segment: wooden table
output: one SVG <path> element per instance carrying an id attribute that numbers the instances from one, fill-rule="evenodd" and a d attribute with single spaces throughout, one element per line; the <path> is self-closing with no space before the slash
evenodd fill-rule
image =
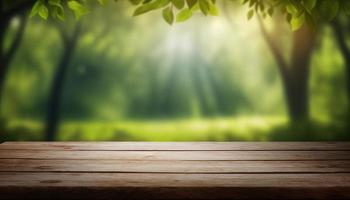
<path id="1" fill-rule="evenodd" d="M 337 143 L 283 142 L 228 142 L 224 143 L 209 142 L 170 143 L 122 142 L 7 142 L 0 145 L 0 199 L 121 199 L 273 199 L 350 199 L 350 143 L 341 142 Z"/>

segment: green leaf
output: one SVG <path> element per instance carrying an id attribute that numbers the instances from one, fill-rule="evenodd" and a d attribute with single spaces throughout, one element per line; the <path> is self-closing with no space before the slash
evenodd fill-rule
<path id="1" fill-rule="evenodd" d="M 192 15 L 192 11 L 190 9 L 186 8 L 185 8 L 176 15 L 176 22 L 183 22 L 189 19 Z"/>
<path id="2" fill-rule="evenodd" d="M 51 14 L 53 17 L 63 21 L 65 20 L 64 9 L 65 8 L 61 5 L 61 1 L 59 0 L 49 0 L 48 3 L 52 8 L 51 9 Z"/>
<path id="3" fill-rule="evenodd" d="M 286 7 L 287 12 L 293 15 L 297 15 L 299 11 L 297 7 L 292 3 L 288 3 Z"/>
<path id="4" fill-rule="evenodd" d="M 86 6 L 75 0 L 72 0 L 67 2 L 68 6 L 73 12 L 76 18 L 77 19 L 78 19 L 84 15 L 88 13 L 88 10 Z"/>
<path id="5" fill-rule="evenodd" d="M 291 27 L 293 31 L 296 31 L 297 30 L 304 24 L 305 20 L 305 15 L 303 14 L 299 16 L 293 16 L 290 22 Z"/>
<path id="6" fill-rule="evenodd" d="M 267 12 L 270 17 L 272 17 L 274 12 L 274 8 L 272 7 L 270 7 Z"/>
<path id="7" fill-rule="evenodd" d="M 186 0 L 188 7 L 189 8 L 191 9 L 198 1 L 199 0 Z"/>
<path id="8" fill-rule="evenodd" d="M 199 5 L 201 12 L 205 15 L 207 15 L 209 11 L 209 4 L 207 0 L 199 0 Z"/>
<path id="9" fill-rule="evenodd" d="M 143 4 L 137 8 L 134 12 L 133 16 L 137 16 L 143 14 L 147 12 L 161 8 L 167 5 L 168 3 L 169 5 L 170 0 L 157 0 L 152 2 L 144 4 Z"/>
<path id="10" fill-rule="evenodd" d="M 171 6 L 169 6 L 163 10 L 163 17 L 166 22 L 170 25 L 172 25 L 174 20 L 174 14 Z"/>
<path id="11" fill-rule="evenodd" d="M 218 16 L 219 14 L 218 7 L 217 9 L 216 5 L 212 2 L 209 3 L 209 8 L 208 13 L 213 16 Z"/>
<path id="12" fill-rule="evenodd" d="M 48 3 L 48 4 L 52 6 L 59 7 L 63 8 L 62 4 L 61 6 L 61 1 L 59 0 L 49 0 Z"/>
<path id="13" fill-rule="evenodd" d="M 249 7 L 253 7 L 257 2 L 257 0 L 250 0 L 249 5 Z"/>
<path id="14" fill-rule="evenodd" d="M 247 14 L 247 19 L 250 20 L 254 15 L 254 11 L 252 8 Z"/>
<path id="15" fill-rule="evenodd" d="M 174 6 L 178 9 L 182 9 L 183 8 L 185 4 L 185 0 L 171 0 Z"/>
<path id="16" fill-rule="evenodd" d="M 43 2 L 41 1 L 36 1 L 33 7 L 32 8 L 30 13 L 30 17 L 32 17 L 38 14 L 40 8 L 43 4 Z"/>
<path id="17" fill-rule="evenodd" d="M 41 6 L 39 8 L 38 13 L 40 17 L 46 20 L 48 17 L 49 12 L 47 7 L 43 4 L 41 4 Z"/>

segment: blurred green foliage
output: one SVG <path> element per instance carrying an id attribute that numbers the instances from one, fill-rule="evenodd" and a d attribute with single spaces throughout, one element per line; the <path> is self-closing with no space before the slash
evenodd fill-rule
<path id="1" fill-rule="evenodd" d="M 302 25 L 306 23 L 313 27 L 317 26 L 323 22 L 332 20 L 340 13 L 350 14 L 350 5 L 349 1 L 343 0 L 300 0 L 296 1 L 284 0 L 223 0 L 237 3 L 238 2 L 243 5 L 249 5 L 249 10 L 247 13 L 247 18 L 251 19 L 254 15 L 256 13 L 264 18 L 267 16 L 273 16 L 276 11 L 275 10 L 281 11 L 293 30 L 297 30 L 302 27 Z M 162 9 L 163 17 L 166 22 L 171 25 L 174 21 L 175 17 L 177 22 L 182 22 L 187 20 L 192 17 L 193 13 L 199 12 L 206 16 L 208 15 L 217 16 L 219 12 L 217 6 L 217 0 L 128 0 L 132 5 L 136 7 L 133 13 L 133 16 L 137 16 L 152 11 Z M 42 19 L 47 19 L 50 15 L 54 18 L 65 20 L 65 14 L 68 10 L 74 13 L 74 14 L 77 19 L 89 13 L 89 4 L 93 1 L 79 0 L 35 0 L 35 4 L 34 4 L 30 14 L 32 16 L 39 15 Z M 106 5 L 110 0 L 96 0 L 102 5 Z M 119 2 L 119 0 L 114 0 L 115 2 Z"/>
<path id="2" fill-rule="evenodd" d="M 98 6 L 90 8 L 90 14 L 80 19 L 82 24 L 82 33 L 79 38 L 78 47 L 67 73 L 64 86 L 61 115 L 62 122 L 58 136 L 58 140 L 130 140 L 167 141 L 212 140 L 216 141 L 239 140 L 348 140 L 349 100 L 346 93 L 346 82 L 344 61 L 334 40 L 332 31 L 326 26 L 322 28 L 312 60 L 310 91 L 311 123 L 288 125 L 286 107 L 279 75 L 273 58 L 260 34 L 257 21 L 246 22 L 247 9 L 239 10 L 229 14 L 236 20 L 232 23 L 223 16 L 207 18 L 202 15 L 195 15 L 189 22 L 170 27 L 160 19 L 156 12 L 139 18 L 131 18 L 134 8 L 127 3 L 121 1 L 117 4 L 110 4 L 104 7 Z M 50 85 L 56 64 L 63 48 L 55 24 L 61 22 L 32 18 L 8 76 L 2 105 L 1 140 L 39 140 L 43 138 L 43 128 Z M 291 35 L 288 25 L 283 22 L 279 24 L 286 50 L 290 46 L 288 39 Z M 67 30 L 76 21 L 67 17 L 63 25 Z M 271 28 L 275 27 L 273 19 L 267 19 L 266 23 Z M 11 21 L 11 29 L 16 29 L 16 18 Z"/>

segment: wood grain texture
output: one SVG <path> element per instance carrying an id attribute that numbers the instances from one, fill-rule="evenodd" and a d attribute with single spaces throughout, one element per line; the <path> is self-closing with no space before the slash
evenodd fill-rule
<path id="1" fill-rule="evenodd" d="M 144 174 L 141 176 L 137 174 L 97 173 L 28 173 L 0 173 L 0 178 L 7 181 L 0 182 L 0 196 L 3 199 L 10 199 L 14 197 L 22 197 L 22 199 L 136 199 L 229 199 L 285 199 L 289 200 L 304 199 L 318 200 L 323 199 L 349 199 L 350 179 L 349 174 L 248 174 Z"/>
<path id="2" fill-rule="evenodd" d="M 178 142 L 167 143 L 127 142 L 7 142 L 0 145 L 0 199 L 140 199 L 171 199 L 175 200 L 186 199 L 241 199 L 245 200 L 260 199 L 278 200 L 283 199 L 291 200 L 306 199 L 318 200 L 329 199 L 350 199 L 350 143 L 342 142 L 325 143 L 321 142 L 247 142 L 192 142 L 188 143 Z"/>
<path id="3" fill-rule="evenodd" d="M 275 187 L 279 188 L 284 187 L 318 187 L 322 188 L 333 187 L 350 187 L 350 173 L 303 174 L 216 174 L 164 174 L 145 173 L 140 176 L 140 174 L 130 173 L 54 173 L 44 172 L 40 173 L 30 172 L 23 173 L 19 172 L 0 172 L 0 186 L 39 187 L 88 187 L 182 187 L 259 187 Z"/>
<path id="4" fill-rule="evenodd" d="M 224 160 L 350 160 L 350 151 L 75 151 L 43 150 L 0 150 L 0 159 L 16 158 L 27 159 L 87 159 L 91 160 L 98 159 L 125 160 L 219 160 L 217 161 Z"/>
<path id="5" fill-rule="evenodd" d="M 325 172 L 329 173 L 350 172 L 350 161 L 175 161 L 129 161 L 107 160 L 94 160 L 93 162 L 90 160 L 52 160 L 8 159 L 3 159 L 0 163 L 0 172 L 8 171 L 9 172 L 17 171 L 34 172 L 100 172 L 135 173 L 219 173 L 299 173 L 320 173 Z"/>
<path id="6" fill-rule="evenodd" d="M 243 151 L 255 150 L 257 151 L 262 150 L 267 151 L 282 150 L 289 150 L 306 151 L 310 150 L 315 151 L 321 150 L 322 151 L 329 151 L 346 150 L 350 151 L 350 142 L 6 142 L 0 145 L 0 150 L 5 149 L 36 150 L 89 150 L 100 151 L 98 150 L 121 151 L 174 151 L 182 150 L 191 151 Z"/>

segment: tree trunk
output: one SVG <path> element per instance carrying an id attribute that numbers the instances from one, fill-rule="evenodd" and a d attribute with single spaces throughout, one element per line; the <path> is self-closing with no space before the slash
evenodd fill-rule
<path id="1" fill-rule="evenodd" d="M 345 34 L 340 25 L 338 19 L 336 19 L 331 23 L 334 32 L 335 38 L 343 57 L 345 64 L 346 69 L 347 88 L 347 92 L 348 100 L 350 100 L 350 50 L 347 44 Z"/>
<path id="2" fill-rule="evenodd" d="M 3 20 L 1 20 L 0 23 L 0 103 L 1 101 L 2 93 L 4 85 L 5 79 L 5 75 L 7 71 L 8 66 L 6 65 L 5 61 L 4 48 L 5 32 L 7 25 L 5 21 Z M 0 105 L 1 107 L 1 102 Z"/>
<path id="3" fill-rule="evenodd" d="M 68 37 L 63 37 L 63 52 L 56 68 L 53 79 L 52 85 L 49 96 L 47 112 L 46 131 L 45 130 L 46 136 L 46 141 L 54 141 L 56 137 L 57 130 L 58 130 L 60 114 L 64 82 L 66 76 L 66 72 L 69 66 L 71 59 L 72 58 L 78 41 L 78 37 L 80 30 L 79 25 L 77 25 L 72 36 Z"/>
<path id="4" fill-rule="evenodd" d="M 19 47 L 22 40 L 25 29 L 27 22 L 27 18 L 25 14 L 21 14 L 20 19 L 20 23 L 15 36 L 11 43 L 10 47 L 6 50 L 5 51 L 4 45 L 6 34 L 6 30 L 8 29 L 10 21 L 11 18 L 1 20 L 0 23 L 0 76 L 0 105 L 1 105 L 4 89 L 7 73 L 8 73 L 10 64 L 16 52 Z"/>
<path id="5" fill-rule="evenodd" d="M 297 31 L 293 33 L 293 44 L 291 54 L 291 59 L 290 63 L 287 62 L 273 37 L 269 34 L 260 18 L 259 19 L 260 28 L 264 38 L 268 45 L 276 61 L 282 82 L 290 120 L 293 123 L 301 121 L 309 121 L 309 90 L 308 92 L 309 77 L 310 63 L 315 41 L 315 32 L 305 25 Z"/>
<path id="6" fill-rule="evenodd" d="M 293 33 L 293 43 L 291 59 L 291 63 L 290 67 L 288 71 L 287 80 L 285 81 L 286 85 L 286 94 L 288 105 L 289 112 L 292 122 L 296 122 L 300 121 L 309 120 L 309 93 L 308 89 L 309 83 L 309 78 L 310 64 L 315 41 L 315 32 L 308 27 L 309 26 L 304 25 L 301 29 Z"/>
<path id="7" fill-rule="evenodd" d="M 18 3 L 14 6 L 10 8 L 5 9 L 3 4 L 4 2 L 0 0 L 0 105 L 1 107 L 2 98 L 5 82 L 6 77 L 9 67 L 11 61 L 19 46 L 22 39 L 26 24 L 27 24 L 27 15 L 26 11 L 32 7 L 36 0 L 28 0 Z M 20 25 L 14 38 L 10 46 L 8 51 L 5 50 L 4 44 L 6 35 L 6 31 L 8 30 L 9 24 L 12 18 L 17 15 L 20 15 L 21 20 Z"/>

